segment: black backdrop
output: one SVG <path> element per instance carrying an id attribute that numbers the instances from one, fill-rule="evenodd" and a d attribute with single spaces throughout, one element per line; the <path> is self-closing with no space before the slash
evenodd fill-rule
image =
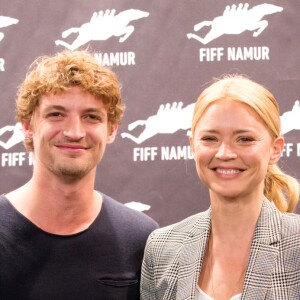
<path id="1" fill-rule="evenodd" d="M 56 53 L 73 44 L 73 49 L 91 48 L 101 64 L 111 67 L 117 74 L 122 84 L 122 92 L 127 108 L 116 142 L 108 147 L 104 159 L 99 166 L 96 181 L 96 188 L 125 204 L 143 211 L 158 221 L 163 226 L 180 220 L 187 216 L 207 208 L 209 204 L 207 192 L 198 179 L 188 145 L 188 134 L 192 108 L 200 92 L 212 78 L 227 73 L 242 73 L 261 83 L 271 90 L 280 104 L 286 147 L 280 164 L 285 171 L 295 176 L 299 175 L 300 138 L 300 75 L 299 36 L 300 32 L 299 1 L 251 1 L 245 2 L 197 0 L 111 0 L 70 0 L 66 1 L 26 0 L 0 0 L 0 75 L 1 97 L 0 141 L 1 169 L 0 192 L 5 193 L 23 184 L 30 178 L 32 166 L 29 154 L 24 151 L 20 130 L 14 118 L 14 104 L 16 89 L 23 79 L 31 62 L 39 56 Z M 130 139 L 129 133 L 138 139 Z"/>

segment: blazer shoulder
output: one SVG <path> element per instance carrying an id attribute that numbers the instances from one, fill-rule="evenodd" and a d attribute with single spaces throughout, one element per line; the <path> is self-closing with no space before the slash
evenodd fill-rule
<path id="1" fill-rule="evenodd" d="M 283 213 L 282 216 L 282 233 L 284 236 L 295 235 L 300 236 L 300 215 L 293 213 Z"/>
<path id="2" fill-rule="evenodd" d="M 186 218 L 176 223 L 154 230 L 151 234 L 150 238 L 153 242 L 154 240 L 169 239 L 183 240 L 189 235 L 194 235 L 195 230 L 197 232 L 203 230 L 209 230 L 210 226 L 210 209 L 206 210 L 208 211 L 201 212 Z"/>

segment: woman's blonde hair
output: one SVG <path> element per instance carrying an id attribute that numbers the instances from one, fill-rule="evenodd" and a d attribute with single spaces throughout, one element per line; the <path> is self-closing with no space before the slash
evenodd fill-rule
<path id="1" fill-rule="evenodd" d="M 193 135 L 199 121 L 207 107 L 215 101 L 229 99 L 247 104 L 257 113 L 264 122 L 269 131 L 272 138 L 275 139 L 281 135 L 280 118 L 279 106 L 275 98 L 266 88 L 242 75 L 226 75 L 220 79 L 218 79 L 203 91 L 197 100 L 194 111 L 191 130 Z M 299 200 L 299 182 L 294 178 L 284 173 L 277 164 L 269 165 L 264 184 L 264 195 L 271 201 L 273 201 L 278 209 L 283 212 L 290 212 L 294 210 Z"/>

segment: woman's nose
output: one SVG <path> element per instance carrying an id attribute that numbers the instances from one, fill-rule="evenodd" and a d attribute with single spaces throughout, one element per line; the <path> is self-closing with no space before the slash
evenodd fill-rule
<path id="1" fill-rule="evenodd" d="M 216 158 L 225 160 L 232 159 L 236 158 L 237 156 L 236 152 L 233 149 L 230 145 L 223 143 L 222 143 L 218 149 L 218 150 L 216 154 Z"/>

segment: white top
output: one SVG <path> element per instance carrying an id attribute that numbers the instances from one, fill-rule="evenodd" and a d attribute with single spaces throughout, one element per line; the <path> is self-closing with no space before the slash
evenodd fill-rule
<path id="1" fill-rule="evenodd" d="M 196 289 L 195 300 L 214 300 L 213 298 L 208 295 L 203 291 L 202 291 L 198 285 L 197 285 Z M 229 299 L 230 300 L 241 300 L 241 298 L 242 294 L 238 294 L 234 296 Z"/>

